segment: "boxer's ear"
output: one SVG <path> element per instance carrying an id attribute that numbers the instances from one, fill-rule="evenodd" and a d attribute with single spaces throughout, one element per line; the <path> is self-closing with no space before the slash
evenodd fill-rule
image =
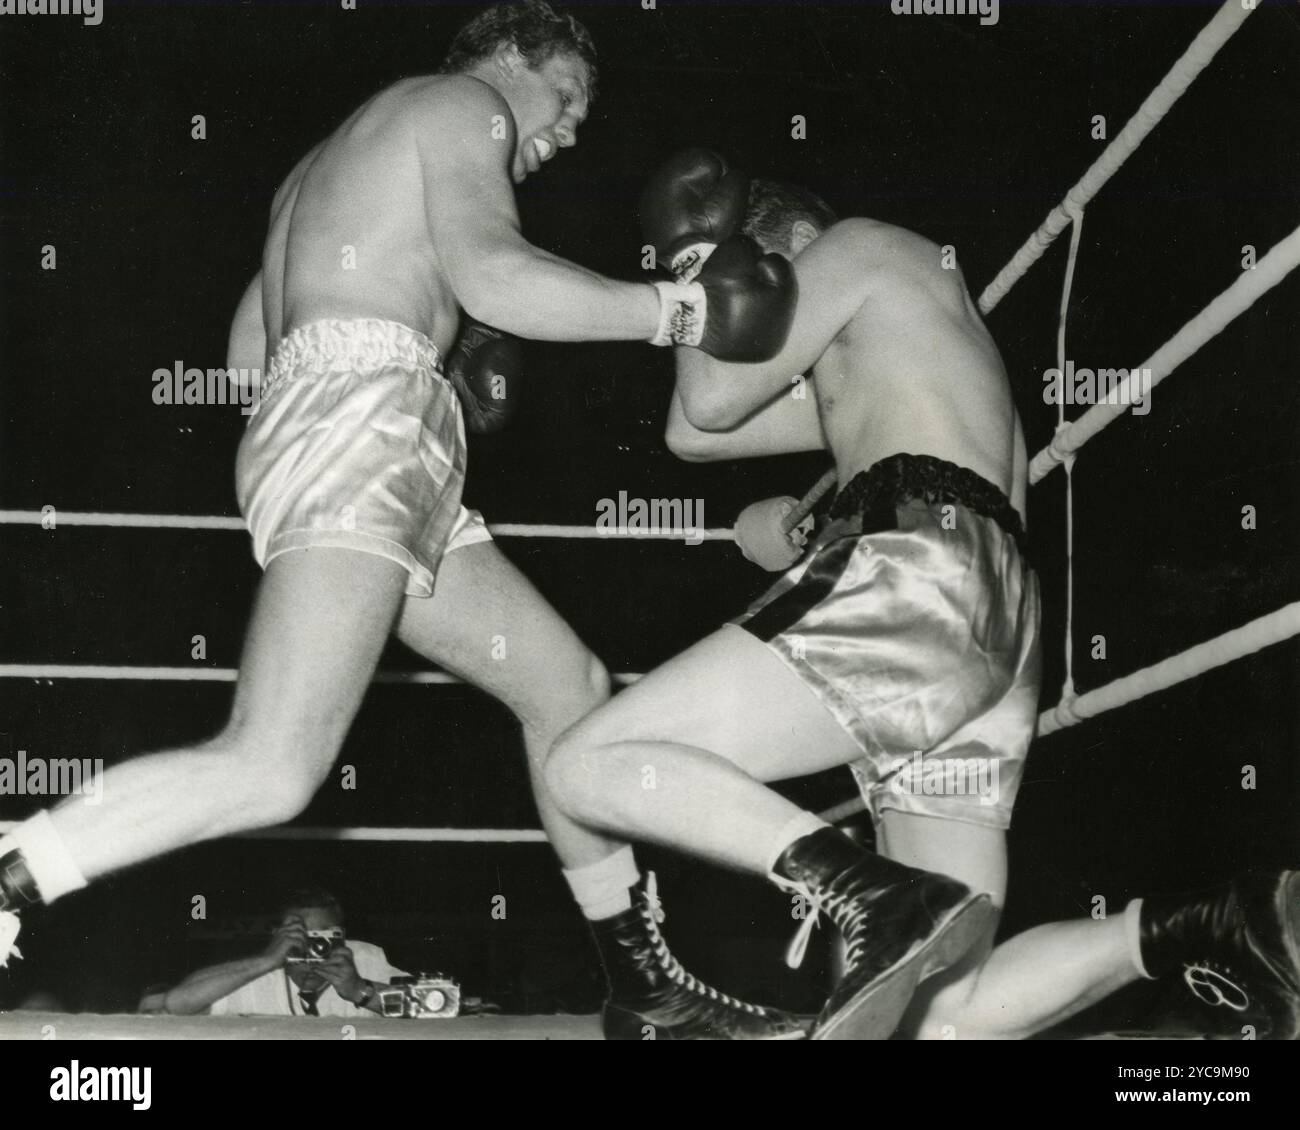
<path id="1" fill-rule="evenodd" d="M 519 71 L 528 67 L 528 60 L 513 42 L 505 42 L 497 47 L 494 58 L 497 69 L 504 77 L 513 78 Z"/>
<path id="2" fill-rule="evenodd" d="M 803 220 L 797 220 L 791 225 L 790 246 L 790 257 L 793 258 L 798 255 L 821 234 L 819 229 L 809 221 Z"/>

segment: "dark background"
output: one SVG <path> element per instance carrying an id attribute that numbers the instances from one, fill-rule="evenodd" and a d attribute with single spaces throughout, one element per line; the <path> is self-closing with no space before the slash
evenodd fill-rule
<path id="1" fill-rule="evenodd" d="M 231 468 L 243 421 L 236 407 L 155 407 L 150 373 L 162 365 L 221 366 L 230 313 L 258 263 L 270 196 L 300 155 L 374 91 L 398 78 L 435 69 L 452 34 L 477 8 L 409 3 L 143 4 L 106 0 L 102 26 L 51 16 L 0 19 L 0 507 L 235 515 Z M 996 27 L 969 17 L 894 17 L 886 5 L 620 3 L 581 7 L 601 51 L 602 94 L 577 146 L 519 191 L 526 232 L 536 244 L 621 278 L 637 274 L 640 242 L 632 206 L 647 171 L 677 146 L 712 143 L 750 170 L 807 183 L 840 210 L 899 223 L 955 247 L 976 294 L 1101 151 L 1090 118 L 1103 113 L 1112 137 L 1215 10 L 1215 4 L 1003 3 Z M 382 943 L 399 965 L 456 972 L 470 991 L 516 1008 L 593 1007 L 600 997 L 593 953 L 547 846 L 233 842 L 203 845 L 119 875 L 24 922 L 25 959 L 0 984 L 0 1006 L 44 988 L 75 1008 L 129 1010 L 144 986 L 261 945 L 260 922 L 286 884 L 308 878 L 334 887 L 349 908 L 354 935 Z M 1121 420 L 1088 447 L 1076 466 L 1076 680 L 1085 691 L 1298 598 L 1296 462 L 1299 278 L 1292 276 L 1156 390 L 1151 415 Z M 1017 807 L 1004 933 L 1088 912 L 1099 894 L 1113 913 L 1139 892 L 1184 887 L 1300 857 L 1297 644 L 1290 642 L 1034 746 Z M 1069 354 L 1082 366 L 1135 366 L 1238 275 L 1244 243 L 1263 253 L 1300 222 L 1300 11 L 1266 1 L 1088 210 L 1069 326 Z M 726 526 L 754 498 L 804 491 L 825 465 L 815 456 L 702 466 L 677 463 L 660 438 L 672 373 L 666 353 L 632 345 L 529 346 L 530 397 L 506 435 L 475 441 L 466 498 L 493 521 L 591 523 L 600 497 L 702 497 L 708 526 Z M 0 661 L 188 666 L 192 635 L 207 636 L 207 666 L 234 666 L 258 573 L 241 534 L 0 526 Z M 357 791 L 326 787 L 300 822 L 313 825 L 536 827 L 516 732 L 505 711 L 468 687 L 375 688 L 342 755 L 360 770 Z M 501 544 L 614 671 L 645 671 L 736 612 L 768 582 L 730 546 L 503 539 Z M 230 701 L 228 684 L 0 680 L 0 755 L 118 758 L 214 733 Z M 738 879 L 670 854 L 643 850 L 667 897 L 669 938 L 695 972 L 772 1003 L 816 1004 L 825 962 L 789 974 L 776 960 L 791 927 L 787 903 L 758 880 Z M 1065 238 L 991 315 L 1034 451 L 1050 438 L 1056 417 L 1040 396 L 1054 346 Z M 1045 706 L 1059 698 L 1064 607 L 1063 475 L 1030 492 L 1031 547 L 1045 584 Z M 1137 985 L 1084 1020 L 1091 1025 L 1153 1024 L 1169 1009 L 1162 989 Z M 831 773 L 795 790 L 812 807 L 849 796 L 847 773 Z M 0 819 L 32 811 L 25 798 L 2 797 Z M 207 116 L 207 141 L 190 140 L 191 115 Z M 190 921 L 193 895 L 207 897 L 208 922 Z M 57 271 L 39 269 L 45 243 L 57 246 Z M 1089 659 L 1087 640 L 1104 635 L 1107 659 Z M 492 895 L 507 896 L 507 920 L 489 917 Z M 807 140 L 791 139 L 791 115 L 807 117 Z M 1258 530 L 1240 528 L 1244 505 L 1258 508 Z M 416 666 L 395 646 L 384 667 Z M 1245 764 L 1257 769 L 1257 789 L 1240 787 Z"/>

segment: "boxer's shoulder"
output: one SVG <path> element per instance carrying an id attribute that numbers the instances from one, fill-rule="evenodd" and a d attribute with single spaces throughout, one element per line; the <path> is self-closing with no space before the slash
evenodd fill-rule
<path id="1" fill-rule="evenodd" d="M 486 83 L 469 75 L 430 75 L 403 93 L 402 115 L 406 133 L 412 138 L 425 167 L 456 171 L 466 167 L 507 162 L 515 144 L 516 124 L 508 103 L 501 94 Z"/>
<path id="2" fill-rule="evenodd" d="M 482 80 L 462 74 L 428 76 L 397 85 L 389 91 L 403 111 L 419 119 L 421 125 L 444 123 L 448 125 L 464 122 L 490 121 L 496 116 L 501 116 L 504 128 L 513 131 L 514 121 L 509 105 L 501 93 Z"/>
<path id="3" fill-rule="evenodd" d="M 853 295 L 862 300 L 897 275 L 900 260 L 899 235 L 903 230 L 865 218 L 857 217 L 838 221 L 809 244 L 794 260 L 801 288 L 814 279 L 820 279 L 838 295 Z"/>
<path id="4" fill-rule="evenodd" d="M 964 280 L 957 261 L 957 248 L 938 244 L 923 235 L 899 226 L 860 217 L 841 220 L 810 245 L 806 253 L 811 257 L 815 253 L 834 264 L 831 269 L 836 269 L 866 294 L 895 297 L 906 296 L 910 303 L 927 296 L 946 305 L 964 290 Z"/>
<path id="5" fill-rule="evenodd" d="M 941 247 L 920 234 L 899 226 L 863 217 L 851 217 L 839 221 L 826 231 L 815 243 L 855 256 L 863 272 L 890 271 L 917 264 L 931 264 L 939 268 Z"/>

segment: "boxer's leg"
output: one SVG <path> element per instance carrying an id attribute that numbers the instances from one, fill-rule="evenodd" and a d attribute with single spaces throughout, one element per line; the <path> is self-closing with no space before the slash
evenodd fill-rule
<path id="1" fill-rule="evenodd" d="M 803 811 L 759 782 L 804 775 L 859 759 L 862 751 L 803 682 L 764 643 L 743 630 L 728 625 L 645 676 L 562 736 L 549 760 L 548 777 L 563 807 L 580 821 L 607 831 L 677 847 L 729 866 L 764 874 L 785 844 L 781 838 Z"/>
<path id="2" fill-rule="evenodd" d="M 802 1026 L 785 1015 L 735 1001 L 687 974 L 670 954 L 657 925 L 662 915 L 626 844 L 572 820 L 555 802 L 544 776 L 545 757 L 557 736 L 608 698 L 608 678 L 602 665 L 529 582 L 491 542 L 478 542 L 447 553 L 438 574 L 432 599 L 407 599 L 399 623 L 399 638 L 426 657 L 497 697 L 520 719 L 539 815 L 592 930 L 611 991 L 603 1011 L 607 1038 L 644 1039 L 650 1029 L 658 1039 L 799 1038 Z"/>
<path id="3" fill-rule="evenodd" d="M 766 787 L 761 781 L 804 775 L 857 759 L 863 752 L 795 672 L 750 633 L 728 625 L 664 665 L 579 723 L 561 738 L 548 762 L 548 779 L 562 808 L 600 829 L 683 849 L 723 864 L 771 876 L 784 889 L 797 891 L 830 917 L 846 938 L 848 962 L 811 1035 L 814 1039 L 883 1038 L 893 1033 L 918 981 L 956 963 L 986 932 L 994 916 L 989 899 L 944 876 L 911 869 L 859 848 L 840 833 Z"/>
<path id="4" fill-rule="evenodd" d="M 530 775 L 542 824 L 565 869 L 579 868 L 604 859 L 622 844 L 579 824 L 558 810 L 543 777 L 545 755 L 558 734 L 609 698 L 608 677 L 600 662 L 517 568 L 488 540 L 449 552 L 441 562 L 432 599 L 406 598 L 398 623 L 398 637 L 418 653 L 497 698 L 520 719 Z"/>
<path id="5" fill-rule="evenodd" d="M 15 833 L 38 883 L 47 866 L 57 875 L 71 867 L 88 879 L 184 845 L 246 829 L 282 823 L 302 810 L 328 772 L 368 685 L 401 600 L 408 572 L 385 558 L 348 550 L 319 548 L 285 553 L 271 561 L 261 582 L 246 640 L 230 719 L 219 735 L 195 745 L 138 757 L 105 772 L 102 804 L 93 807 L 71 797 L 51 812 L 54 840 L 41 833 L 37 847 L 24 845 L 22 829 Z M 57 878 L 40 893 L 48 901 L 68 884 Z M 60 856 L 48 861 L 40 858 L 43 849 Z"/>
<path id="6" fill-rule="evenodd" d="M 1055 1025 L 1138 978 L 1121 913 L 1100 921 L 1083 919 L 1038 926 L 992 948 L 996 922 L 990 922 L 983 940 L 957 965 L 921 984 L 900 1026 L 900 1034 L 914 1038 L 1021 1039 Z M 1000 908 L 1005 896 L 1007 864 L 1004 832 L 997 828 L 888 810 L 879 822 L 880 853 L 912 867 L 949 874 L 974 890 L 986 892 Z"/>

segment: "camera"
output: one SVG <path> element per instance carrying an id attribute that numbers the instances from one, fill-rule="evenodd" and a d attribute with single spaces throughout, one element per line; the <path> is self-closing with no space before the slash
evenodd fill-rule
<path id="1" fill-rule="evenodd" d="M 383 1016 L 419 1019 L 453 1018 L 460 1013 L 461 989 L 458 983 L 444 974 L 422 974 L 393 978 L 389 988 L 380 992 Z"/>
<path id="2" fill-rule="evenodd" d="M 288 957 L 287 962 L 320 963 L 325 961 L 339 948 L 345 944 L 344 930 L 340 927 L 333 927 L 325 929 L 307 931 L 307 950 L 304 955 Z"/>

